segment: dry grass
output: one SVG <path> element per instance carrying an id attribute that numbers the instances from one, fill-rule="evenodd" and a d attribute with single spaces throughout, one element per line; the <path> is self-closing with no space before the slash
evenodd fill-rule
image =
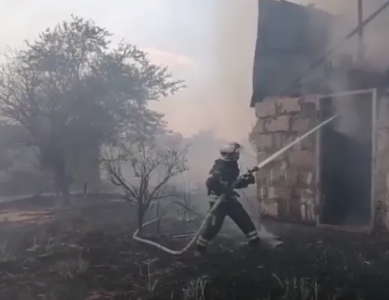
<path id="1" fill-rule="evenodd" d="M 88 270 L 89 266 L 89 263 L 85 260 L 80 257 L 79 258 L 71 260 L 67 260 L 55 262 L 50 268 L 50 271 L 61 279 L 71 279 L 75 278 L 84 273 Z"/>
<path id="2" fill-rule="evenodd" d="M 7 240 L 6 240 L 0 243 L 0 262 L 10 261 L 11 260 L 15 259 L 15 256 L 9 245 L 9 241 Z"/>
<path id="3" fill-rule="evenodd" d="M 278 281 L 281 287 L 284 291 L 283 299 L 294 300 L 318 300 L 319 290 L 319 285 L 315 279 L 313 280 L 302 278 L 280 279 L 276 274 L 272 274 L 274 278 Z"/>
<path id="4" fill-rule="evenodd" d="M 35 223 L 40 222 L 47 221 L 47 219 L 50 219 L 46 210 L 42 210 L 40 211 L 1 211 L 0 214 L 0 223 L 5 223 L 14 222 L 12 223 L 21 222 L 28 222 Z"/>
<path id="5" fill-rule="evenodd" d="M 150 259 L 145 261 L 142 263 L 146 266 L 146 270 L 144 274 L 142 270 L 144 268 L 140 267 L 139 272 L 139 276 L 141 280 L 140 284 L 136 284 L 135 286 L 138 290 L 143 291 L 150 295 L 153 295 L 156 290 L 157 286 L 159 282 L 159 279 L 153 278 L 155 277 L 153 273 L 152 272 L 152 264 L 158 259 Z"/>
<path id="6" fill-rule="evenodd" d="M 207 278 L 206 276 L 202 276 L 197 278 L 190 281 L 187 285 L 187 286 L 183 288 L 183 299 L 186 300 L 206 300 L 205 291 L 207 284 Z"/>
<path id="7" fill-rule="evenodd" d="M 363 247 L 359 245 L 345 244 L 344 237 L 334 239 L 328 246 L 327 241 L 314 235 L 308 239 L 292 233 L 285 237 L 285 247 L 276 250 L 260 249 L 255 257 L 246 257 L 246 253 L 237 246 L 234 239 L 219 238 L 209 250 L 204 261 L 187 257 L 178 259 L 169 257 L 149 247 L 143 247 L 131 239 L 132 224 L 128 225 L 131 211 L 117 203 L 117 209 L 103 206 L 79 209 L 75 208 L 71 211 L 56 211 L 56 215 L 47 223 L 32 223 L 24 227 L 15 226 L 15 231 L 8 234 L 0 244 L 0 261 L 7 261 L 0 270 L 0 300 L 20 300 L 14 295 L 21 294 L 29 294 L 23 299 L 36 300 L 115 300 L 128 299 L 141 300 L 164 299 L 205 300 L 251 299 L 262 300 L 363 300 L 360 296 L 346 297 L 350 291 L 349 278 L 356 272 L 368 272 L 367 280 L 372 280 L 363 288 L 373 293 L 381 286 L 370 287 L 384 275 L 376 275 L 373 269 L 389 263 L 389 255 L 381 250 L 389 247 L 376 244 Z M 170 247 L 174 241 L 166 239 L 161 242 Z M 329 275 L 315 278 L 311 276 L 321 272 Z M 247 289 L 247 282 L 260 288 Z M 341 283 L 331 281 L 335 274 Z M 379 300 L 379 297 L 370 297 L 369 299 Z M 377 274 L 384 274 L 381 269 Z"/>

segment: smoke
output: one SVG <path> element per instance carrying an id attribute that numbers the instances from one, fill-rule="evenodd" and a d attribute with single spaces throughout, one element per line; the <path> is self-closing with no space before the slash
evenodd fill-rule
<path id="1" fill-rule="evenodd" d="M 389 66 L 389 37 L 386 32 L 389 25 L 389 10 L 387 8 L 363 29 L 363 43 L 365 54 L 364 61 L 356 61 L 358 52 L 358 36 L 356 35 L 342 46 L 331 58 L 331 61 L 335 67 L 341 61 L 341 57 L 345 55 L 353 58 L 356 64 L 366 70 L 377 72 L 385 72 Z M 302 4 L 314 3 L 316 7 L 326 10 L 338 17 L 337 21 L 333 25 L 331 33 L 331 39 L 333 43 L 338 41 L 356 27 L 358 23 L 358 1 L 354 0 L 334 1 L 336 0 L 320 0 L 312 1 L 297 1 Z M 343 97 L 334 101 L 334 107 L 337 113 L 343 116 L 335 123 L 336 130 L 352 138 L 358 138 L 366 124 L 365 120 L 369 118 L 368 111 L 362 111 L 356 107 L 358 100 L 361 96 Z M 363 19 L 367 18 L 381 7 L 388 0 L 363 0 Z M 330 84 L 333 93 L 349 90 L 350 89 L 347 85 L 347 79 L 345 75 L 339 74 Z"/>
<path id="2" fill-rule="evenodd" d="M 206 78 L 208 82 L 203 84 L 207 91 L 203 92 L 208 95 L 209 104 L 203 108 L 213 120 L 213 127 L 219 136 L 229 139 L 246 138 L 254 122 L 254 113 L 249 106 L 252 90 L 252 73 L 257 26 L 258 0 L 251 0 L 241 1 L 227 0 L 223 1 L 219 0 L 213 7 L 208 28 L 206 34 L 211 45 L 206 58 L 208 65 L 206 69 L 210 74 Z M 386 10 L 365 28 L 364 37 L 367 63 L 370 67 L 381 71 L 389 66 L 389 36 L 386 31 L 389 26 L 389 15 Z M 295 1 L 304 4 L 314 3 L 317 7 L 328 11 L 341 18 L 332 26 L 331 41 L 336 42 L 357 26 L 358 6 L 356 0 L 337 1 L 333 0 L 307 0 L 305 1 Z M 342 54 L 349 54 L 355 57 L 357 53 L 357 37 L 355 36 L 340 49 L 332 58 L 335 65 Z M 364 19 L 379 8 L 387 0 L 364 0 Z M 343 86 L 333 86 L 334 91 L 343 90 L 347 87 Z"/>
<path id="3" fill-rule="evenodd" d="M 172 98 L 158 104 L 158 109 L 165 113 L 170 128 L 187 136 L 193 135 L 202 130 L 213 130 L 217 138 L 228 140 L 239 140 L 246 139 L 254 123 L 254 112 L 250 105 L 252 90 L 252 74 L 257 25 L 257 0 L 247 0 L 243 1 L 225 0 L 210 1 L 202 0 L 198 2 L 200 8 L 197 12 L 197 22 L 192 27 L 188 27 L 188 38 L 180 42 L 190 45 L 194 54 L 193 61 L 186 69 L 172 70 L 173 74 L 186 80 L 187 88 Z"/>
<path id="4" fill-rule="evenodd" d="M 204 79 L 196 81 L 197 94 L 205 98 L 207 103 L 202 102 L 198 113 L 210 120 L 207 129 L 214 129 L 217 136 L 227 139 L 241 140 L 246 138 L 254 122 L 254 113 L 249 106 L 252 90 L 252 73 L 257 27 L 258 0 L 235 1 L 231 0 L 219 0 L 214 3 L 210 14 L 207 14 L 208 20 L 207 24 L 204 28 L 205 39 L 203 44 L 206 67 L 202 66 L 204 74 L 199 77 Z M 386 32 L 389 25 L 389 14 L 385 11 L 365 28 L 364 38 L 367 62 L 370 68 L 376 69 L 381 71 L 389 66 L 389 36 Z M 313 4 L 339 17 L 338 21 L 334 23 L 331 33 L 331 42 L 336 42 L 357 26 L 358 6 L 356 0 L 335 1 L 325 0 L 303 0 L 295 2 L 302 4 Z M 334 54 L 331 58 L 335 66 L 342 54 L 348 54 L 355 57 L 357 53 L 357 35 Z M 366 18 L 381 6 L 387 0 L 364 0 L 364 18 Z M 347 89 L 345 80 L 340 79 L 332 84 L 332 90 L 336 92 Z M 355 123 L 355 118 L 351 116 L 352 120 L 344 121 L 353 127 L 353 131 L 358 127 Z M 339 109 L 348 111 L 348 107 Z M 189 85 L 188 93 L 192 92 Z"/>
<path id="5" fill-rule="evenodd" d="M 217 137 L 229 140 L 240 140 L 247 137 L 254 122 L 254 112 L 249 106 L 252 90 L 252 75 L 254 52 L 257 30 L 258 0 L 235 1 L 231 0 L 218 0 L 211 2 L 200 1 L 198 13 L 200 25 L 192 30 L 197 34 L 188 33 L 188 40 L 181 43 L 195 44 L 197 56 L 191 64 L 191 69 L 186 73 L 180 70 L 187 82 L 188 88 L 177 96 L 168 106 L 164 100 L 162 111 L 167 112 L 167 119 L 172 129 L 178 130 L 186 136 L 194 134 L 203 129 L 208 130 L 214 130 Z M 386 68 L 389 63 L 388 55 L 389 37 L 385 32 L 389 25 L 388 14 L 383 12 L 376 20 L 369 24 L 365 31 L 365 41 L 367 58 L 370 67 L 378 69 Z M 357 23 L 357 0 L 338 1 L 316 0 L 301 0 L 296 2 L 303 4 L 313 3 L 316 7 L 324 9 L 341 18 L 334 24 L 331 35 L 331 39 L 334 43 L 354 28 Z M 335 65 L 339 60 L 340 54 L 350 54 L 355 56 L 357 52 L 356 44 L 357 36 L 344 45 L 331 59 Z M 364 14 L 365 18 L 382 5 L 386 0 L 364 0 Z M 344 85 L 337 82 L 337 86 L 332 87 L 334 91 L 344 90 Z"/>
<path id="6" fill-rule="evenodd" d="M 212 50 L 210 53 L 210 62 L 213 68 L 213 83 L 216 88 L 214 91 L 216 101 L 215 102 L 218 113 L 214 114 L 218 123 L 223 125 L 229 131 L 232 136 L 239 136 L 246 139 L 254 121 L 254 112 L 249 106 L 252 93 L 252 74 L 255 44 L 257 31 L 257 0 L 238 1 L 232 0 L 223 1 L 219 0 L 213 11 L 213 16 L 210 26 L 210 32 L 213 36 L 213 41 Z"/>
<path id="7" fill-rule="evenodd" d="M 364 41 L 368 66 L 375 69 L 380 70 L 388 68 L 389 64 L 389 37 L 386 32 L 389 25 L 389 10 L 386 9 L 364 28 Z M 299 3 L 304 4 L 314 3 L 316 7 L 321 8 L 329 12 L 338 17 L 338 21 L 333 25 L 332 32 L 332 40 L 334 41 L 338 40 L 357 26 L 358 18 L 358 0 L 352 0 L 337 1 L 333 0 L 316 0 L 312 1 L 306 0 L 300 0 Z M 388 0 L 363 0 L 363 19 L 367 18 L 382 6 Z M 346 53 L 354 55 L 357 53 L 357 35 L 347 43 L 346 43 L 338 53 Z"/>

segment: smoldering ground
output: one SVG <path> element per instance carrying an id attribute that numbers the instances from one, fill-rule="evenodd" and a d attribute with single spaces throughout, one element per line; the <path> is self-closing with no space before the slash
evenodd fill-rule
<path id="1" fill-rule="evenodd" d="M 1 223 L 0 279 L 0 297 L 5 300 L 26 299 L 115 299 L 258 299 L 338 299 L 386 299 L 388 293 L 386 270 L 389 264 L 387 252 L 389 241 L 386 236 L 361 235 L 320 231 L 314 228 L 268 223 L 281 237 L 285 244 L 275 249 L 260 247 L 254 253 L 237 244 L 236 240 L 221 235 L 214 241 L 203 259 L 194 259 L 191 255 L 174 258 L 156 249 L 137 243 L 131 239 L 131 233 L 136 227 L 136 211 L 129 208 L 128 203 L 101 199 L 80 197 L 73 209 L 65 211 L 54 211 L 47 207 L 34 207 L 25 203 L 1 205 L 0 209 L 2 213 L 6 210 L 19 211 L 25 218 L 16 220 L 9 218 Z M 156 237 L 152 227 L 143 234 L 169 247 L 179 249 L 186 245 L 188 239 L 171 237 L 168 233 L 179 233 L 185 226 L 181 221 L 167 221 L 162 224 L 162 236 Z"/>

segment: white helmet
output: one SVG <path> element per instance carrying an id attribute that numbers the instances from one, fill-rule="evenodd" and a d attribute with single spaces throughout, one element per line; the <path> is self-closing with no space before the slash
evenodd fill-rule
<path id="1" fill-rule="evenodd" d="M 240 151 L 242 148 L 242 147 L 239 143 L 233 142 L 232 142 L 222 146 L 220 149 L 220 153 L 223 160 L 238 160 L 240 155 Z"/>

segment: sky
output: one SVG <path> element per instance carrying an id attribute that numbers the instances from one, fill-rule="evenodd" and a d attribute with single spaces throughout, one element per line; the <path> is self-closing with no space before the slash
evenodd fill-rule
<path id="1" fill-rule="evenodd" d="M 187 136 L 194 134 L 203 129 L 213 129 L 218 137 L 233 140 L 240 140 L 246 138 L 254 123 L 254 112 L 249 106 L 251 94 L 251 80 L 257 21 L 257 0 L 87 0 L 0 0 L 0 8 L 2 25 L 0 29 L 0 51 L 7 46 L 18 47 L 23 46 L 23 40 L 36 38 L 39 32 L 69 18 L 71 14 L 93 20 L 100 26 L 105 27 L 114 34 L 114 41 L 125 40 L 140 47 L 149 53 L 150 59 L 154 62 L 168 65 L 176 78 L 186 80 L 187 88 L 174 96 L 160 101 L 152 107 L 165 113 L 169 128 Z M 354 8 L 357 0 L 344 0 L 340 1 L 328 0 L 300 0 L 304 4 L 315 2 L 317 6 L 341 13 Z M 378 3 L 384 0 L 369 0 L 369 3 Z"/>

